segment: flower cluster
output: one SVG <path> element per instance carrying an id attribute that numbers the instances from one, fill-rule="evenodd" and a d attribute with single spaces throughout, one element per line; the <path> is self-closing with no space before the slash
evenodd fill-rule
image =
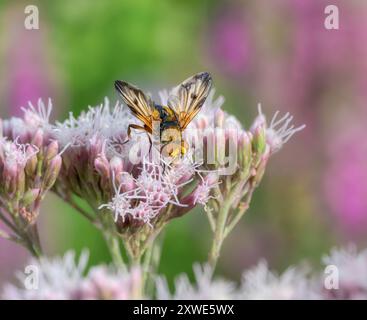
<path id="1" fill-rule="evenodd" d="M 295 128 L 291 124 L 292 118 L 287 114 L 278 120 L 274 117 L 269 126 L 261 110 L 250 130 L 245 130 L 237 119 L 222 110 L 223 97 L 214 99 L 214 89 L 206 99 L 201 111 L 184 131 L 180 147 L 185 143 L 186 154 L 175 158 L 165 157 L 158 138 L 145 132 L 134 132 L 128 135 L 130 125 L 139 125 L 138 120 L 131 115 L 127 108 L 118 103 L 111 107 L 108 98 L 99 106 L 90 108 L 76 117 L 72 114 L 63 122 L 50 123 L 51 103 L 46 107 L 40 100 L 37 107 L 24 108 L 24 118 L 13 118 L 2 122 L 0 146 L 0 177 L 3 182 L 0 190 L 1 218 L 15 234 L 11 235 L 5 233 L 0 235 L 23 243 L 35 256 L 41 253 L 35 221 L 38 215 L 40 204 L 46 192 L 50 189 L 73 207 L 102 231 L 115 264 L 121 267 L 125 264 L 120 249 L 122 243 L 132 264 L 139 264 L 143 255 L 153 247 L 153 242 L 171 219 L 180 217 L 199 205 L 203 206 L 207 214 L 213 234 L 212 246 L 209 256 L 210 267 L 215 267 L 223 241 L 235 226 L 249 206 L 253 192 L 262 179 L 270 155 L 279 150 L 292 135 L 304 127 Z M 174 91 L 160 93 L 161 105 L 167 105 L 169 96 L 175 95 Z M 79 202 L 84 200 L 89 206 L 89 211 Z"/>
<path id="2" fill-rule="evenodd" d="M 266 262 L 262 261 L 256 266 L 251 269 L 244 272 L 239 287 L 236 283 L 223 279 L 212 279 L 212 268 L 207 265 L 203 266 L 198 265 L 194 265 L 195 283 L 193 284 L 189 281 L 186 275 L 182 275 L 176 278 L 173 295 L 170 291 L 165 278 L 158 278 L 156 282 L 157 296 L 158 299 L 190 300 L 200 300 L 204 299 L 209 300 L 233 300 L 237 299 L 246 300 L 273 300 L 317 299 L 320 298 L 312 281 L 308 279 L 306 271 L 302 268 L 290 268 L 282 274 L 278 275 L 269 270 Z"/>
<path id="3" fill-rule="evenodd" d="M 175 280 L 174 287 L 175 293 L 171 294 L 167 281 L 164 277 L 158 277 L 156 280 L 156 295 L 158 300 L 229 300 L 236 299 L 236 285 L 233 283 L 223 279 L 212 280 L 213 274 L 212 268 L 208 265 L 195 264 L 193 267 L 195 278 L 195 284 L 192 284 L 186 274 L 182 274 Z"/>
<path id="4" fill-rule="evenodd" d="M 50 259 L 42 258 L 38 260 L 32 259 L 27 266 L 32 266 L 32 279 L 28 276 L 21 272 L 17 272 L 18 285 L 8 284 L 3 288 L 2 298 L 12 300 L 97 300 L 111 300 L 109 299 L 123 300 L 143 298 L 141 290 L 141 274 L 140 270 L 136 268 L 128 272 L 118 271 L 109 266 L 100 266 L 92 267 L 87 273 L 88 251 L 83 251 L 78 260 L 74 251 L 69 251 L 62 257 L 57 257 Z"/>
<path id="5" fill-rule="evenodd" d="M 35 255 L 40 250 L 35 223 L 39 213 L 41 202 L 45 195 L 53 186 L 60 170 L 62 161 L 58 142 L 49 135 L 47 125 L 51 107 L 50 102 L 47 107 L 39 100 L 37 108 L 31 106 L 25 112 L 24 118 L 12 118 L 1 122 L 0 131 L 0 177 L 1 181 L 0 192 L 0 218 L 14 234 L 7 234 L 4 230 L 3 235 L 26 246 Z"/>
<path id="6" fill-rule="evenodd" d="M 93 213 L 82 212 L 91 221 L 110 233 L 116 234 L 124 239 L 130 253 L 134 256 L 140 256 L 144 251 L 146 246 L 159 232 L 170 219 L 181 216 L 198 204 L 205 204 L 209 197 L 209 191 L 216 183 L 215 177 L 199 170 L 197 163 L 193 162 L 189 155 L 173 163 L 166 162 L 162 157 L 153 158 L 157 151 L 154 147 L 150 152 L 149 140 L 146 135 L 133 135 L 127 144 L 127 126 L 135 121 L 119 103 L 111 110 L 107 98 L 103 105 L 88 110 L 76 118 L 71 113 L 68 120 L 56 124 L 53 128 L 53 134 L 62 146 L 66 149 L 62 156 L 63 162 L 60 176 L 54 189 L 58 195 L 76 207 L 75 195 L 84 199 L 93 209 Z"/>
<path id="7" fill-rule="evenodd" d="M 213 243 L 209 258 L 211 264 L 215 265 L 220 252 L 221 244 L 236 225 L 248 208 L 254 191 L 259 184 L 264 174 L 270 156 L 281 149 L 284 144 L 297 132 L 304 129 L 304 125 L 297 127 L 291 124 L 293 117 L 288 113 L 278 119 L 278 111 L 268 124 L 259 104 L 259 113 L 249 130 L 245 130 L 236 118 L 228 114 L 220 108 L 224 102 L 224 97 L 214 98 L 214 90 L 212 90 L 204 104 L 203 109 L 189 126 L 185 135 L 190 143 L 196 157 L 202 160 L 202 169 L 209 170 L 218 174 L 218 183 L 214 185 L 205 207 L 214 236 Z M 165 103 L 169 94 L 161 94 L 162 103 Z"/>
<path id="8" fill-rule="evenodd" d="M 325 256 L 322 261 L 325 267 L 332 266 L 338 271 L 334 274 L 334 282 L 332 287 L 326 287 L 326 277 L 331 275 L 328 271 L 312 273 L 304 266 L 291 267 L 279 275 L 270 270 L 266 262 L 262 260 L 257 266 L 243 272 L 242 279 L 239 286 L 232 282 L 221 279 L 212 279 L 212 269 L 207 266 L 203 267 L 199 265 L 194 266 L 195 284 L 190 283 L 186 275 L 179 276 L 175 282 L 174 293 L 171 293 L 164 278 L 156 279 L 157 299 L 221 299 L 268 300 L 287 300 L 310 299 L 367 299 L 366 281 L 367 277 L 367 250 L 358 252 L 355 247 L 351 246 L 347 248 L 333 249 L 330 254 Z"/>
<path id="9" fill-rule="evenodd" d="M 319 299 L 319 294 L 315 291 L 313 280 L 307 278 L 308 275 L 306 267 L 291 267 L 279 275 L 275 274 L 274 272 L 270 271 L 265 261 L 261 261 L 257 266 L 243 273 L 241 285 L 239 289 L 239 293 L 238 298 L 248 300 L 284 300 L 307 299 Z"/>
<path id="10" fill-rule="evenodd" d="M 66 253 L 64 257 L 60 258 L 33 260 L 28 264 L 38 270 L 35 286 L 32 290 L 24 288 L 27 282 L 26 275 L 19 272 L 17 276 L 19 284 L 17 286 L 9 284 L 4 287 L 1 297 L 5 299 L 134 299 L 150 298 L 182 300 L 218 299 L 227 300 L 241 299 L 248 300 L 274 300 L 323 299 L 367 299 L 366 285 L 367 259 L 367 250 L 358 253 L 354 247 L 342 249 L 333 249 L 329 255 L 324 257 L 323 264 L 328 265 L 333 264 L 339 271 L 336 281 L 338 286 L 333 288 L 325 288 L 325 272 L 312 273 L 304 266 L 290 267 L 281 274 L 277 274 L 269 269 L 265 260 L 249 270 L 244 271 L 240 284 L 223 279 L 213 279 L 213 269 L 208 265 L 194 265 L 195 282 L 191 283 L 187 275 L 183 274 L 175 280 L 173 294 L 169 288 L 166 279 L 160 276 L 154 276 L 155 286 L 155 295 L 143 296 L 142 291 L 142 282 L 143 274 L 139 268 L 133 268 L 128 271 L 118 271 L 114 268 L 102 265 L 91 268 L 89 272 L 85 272 L 88 256 L 85 251 L 80 257 L 79 261 L 75 261 L 75 253 L 71 252 Z"/>

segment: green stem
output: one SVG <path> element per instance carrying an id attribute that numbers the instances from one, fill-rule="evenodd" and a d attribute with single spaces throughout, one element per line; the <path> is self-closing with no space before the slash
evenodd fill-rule
<path id="1" fill-rule="evenodd" d="M 14 232 L 15 236 L 6 237 L 7 239 L 12 241 L 23 246 L 36 258 L 42 257 L 42 251 L 36 224 L 29 229 L 30 230 L 25 229 L 20 220 L 18 214 L 12 214 L 13 222 L 10 221 L 5 215 L 5 209 L 0 208 L 0 219 Z"/>
<path id="2" fill-rule="evenodd" d="M 5 215 L 5 209 L 1 208 L 0 209 L 0 220 L 2 220 L 15 234 L 19 235 L 19 233 L 16 227 Z"/>
<path id="3" fill-rule="evenodd" d="M 232 221 L 229 222 L 227 227 L 225 229 L 224 233 L 224 237 L 227 237 L 229 233 L 230 233 L 240 220 L 244 214 L 248 210 L 254 189 L 253 187 L 252 189 L 250 189 L 246 195 L 244 202 L 241 204 L 239 209 L 237 213 L 232 220 Z"/>
<path id="4" fill-rule="evenodd" d="M 43 253 L 41 247 L 34 243 L 32 243 L 30 244 L 31 250 L 31 252 L 34 257 L 38 259 L 43 256 Z"/>
<path id="5" fill-rule="evenodd" d="M 224 187 L 227 191 L 225 196 L 222 196 L 223 201 L 219 202 L 219 209 L 217 217 L 216 215 L 216 220 L 213 240 L 209 255 L 208 261 L 214 272 L 219 257 L 221 248 L 224 240 L 229 232 L 226 228 L 228 223 L 228 219 L 233 204 L 237 197 L 239 197 L 241 193 L 242 184 L 238 184 L 234 187 L 231 188 L 227 185 L 231 183 L 229 179 Z M 235 219 L 235 223 L 237 223 L 240 217 L 238 215 Z M 240 212 L 242 217 L 243 213 Z M 233 228 L 234 224 L 230 227 Z"/>
<path id="6" fill-rule="evenodd" d="M 207 210 L 205 210 L 208 218 L 209 222 L 212 232 L 216 231 L 215 230 L 215 223 L 216 225 L 215 221 L 212 211 L 212 206 L 209 205 L 207 208 Z M 212 202 L 213 206 L 215 202 L 213 200 Z"/>
<path id="7" fill-rule="evenodd" d="M 208 261 L 214 272 L 219 257 L 221 248 L 224 240 L 224 232 L 226 225 L 228 215 L 230 210 L 231 202 L 227 200 L 222 205 L 218 213 L 218 214 L 215 227 L 214 236 L 212 243 L 211 249 L 209 253 L 209 257 Z"/>
<path id="8" fill-rule="evenodd" d="M 43 255 L 41 247 L 37 244 L 35 242 L 25 231 L 24 233 L 22 233 L 23 246 L 32 254 L 32 256 L 38 259 Z"/>
<path id="9" fill-rule="evenodd" d="M 0 230 L 0 238 L 6 239 L 7 240 L 12 241 L 16 243 L 21 243 L 22 241 L 21 239 L 6 232 L 2 230 Z"/>
<path id="10" fill-rule="evenodd" d="M 156 274 L 159 265 L 161 254 L 162 247 L 164 236 L 164 234 L 160 234 L 149 246 L 146 251 L 144 258 L 143 267 L 143 284 L 144 292 L 149 296 L 153 295 L 154 287 L 154 274 Z"/>
<path id="11" fill-rule="evenodd" d="M 142 269 L 143 267 L 142 273 L 143 271 L 142 284 L 142 285 L 144 289 L 147 285 L 147 281 L 149 277 L 150 272 L 152 272 L 151 267 L 151 263 L 153 254 L 154 246 L 154 242 L 147 247 L 144 257 L 143 264 Z"/>
<path id="12" fill-rule="evenodd" d="M 108 248 L 113 262 L 115 266 L 119 269 L 126 270 L 126 266 L 124 262 L 122 257 L 119 243 L 119 239 L 114 236 L 108 231 L 104 232 L 104 235 L 106 242 Z"/>
<path id="13" fill-rule="evenodd" d="M 230 233 L 240 220 L 244 214 L 247 210 L 247 209 L 248 208 L 244 207 L 240 209 L 239 209 L 236 215 L 228 225 L 225 229 L 224 232 L 224 237 L 226 238 L 228 235 Z"/>
<path id="14" fill-rule="evenodd" d="M 33 245 L 39 256 L 43 255 L 43 252 L 42 247 L 38 230 L 38 228 L 37 224 L 33 224 L 35 225 L 31 226 L 31 237 L 30 237 L 33 241 Z"/>

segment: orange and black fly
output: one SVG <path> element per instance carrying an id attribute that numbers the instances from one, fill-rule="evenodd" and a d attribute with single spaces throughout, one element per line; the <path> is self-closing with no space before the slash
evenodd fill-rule
<path id="1" fill-rule="evenodd" d="M 162 146 L 161 151 L 165 156 L 175 157 L 186 154 L 187 148 L 186 144 L 182 137 L 182 133 L 193 119 L 197 115 L 204 103 L 210 91 L 212 80 L 210 74 L 206 72 L 201 72 L 183 81 L 180 85 L 173 89 L 167 103 L 167 106 L 163 106 L 156 103 L 140 89 L 126 82 L 119 80 L 115 81 L 115 87 L 121 96 L 123 100 L 132 112 L 134 116 L 142 122 L 142 125 L 132 124 L 128 125 L 127 134 L 129 140 L 132 129 L 144 131 L 150 134 L 153 134 L 153 121 L 159 121 L 160 141 Z"/>

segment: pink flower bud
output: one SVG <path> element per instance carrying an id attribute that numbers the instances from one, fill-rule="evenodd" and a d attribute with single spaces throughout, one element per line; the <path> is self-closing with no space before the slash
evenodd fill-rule
<path id="1" fill-rule="evenodd" d="M 34 134 L 32 140 L 32 144 L 39 148 L 41 148 L 43 144 L 44 137 L 43 136 L 43 130 L 41 129 L 37 129 L 37 130 Z"/>
<path id="2" fill-rule="evenodd" d="M 17 182 L 16 191 L 18 196 L 23 196 L 23 195 L 25 188 L 25 173 L 23 169 L 18 168 Z"/>
<path id="3" fill-rule="evenodd" d="M 90 139 L 89 143 L 90 142 L 89 156 L 91 159 L 95 159 L 102 153 L 104 157 L 103 146 L 103 141 L 96 135 L 95 135 Z"/>
<path id="4" fill-rule="evenodd" d="M 5 179 L 11 179 L 16 177 L 17 175 L 18 168 L 18 164 L 14 161 L 5 161 L 4 166 L 3 174 Z"/>
<path id="5" fill-rule="evenodd" d="M 208 186 L 212 186 L 218 182 L 218 174 L 213 172 L 209 173 L 204 179 L 204 180 Z"/>
<path id="6" fill-rule="evenodd" d="M 238 145 L 239 149 L 238 155 L 239 157 L 239 163 L 242 168 L 247 168 L 250 166 L 252 158 L 252 147 L 251 134 L 252 133 L 243 131 L 240 136 Z"/>
<path id="7" fill-rule="evenodd" d="M 100 156 L 96 158 L 94 162 L 94 167 L 101 177 L 106 177 L 107 179 L 110 175 L 109 164 L 108 160 L 104 157 L 102 156 Z"/>
<path id="8" fill-rule="evenodd" d="M 256 174 L 254 179 L 255 185 L 258 185 L 260 182 L 265 172 L 266 167 L 270 154 L 270 148 L 267 146 L 265 153 L 262 156 L 258 165 L 256 169 Z"/>
<path id="9" fill-rule="evenodd" d="M 25 169 L 26 174 L 30 177 L 34 175 L 36 170 L 38 161 L 37 156 L 38 155 L 33 155 L 33 156 L 29 158 L 26 164 Z"/>
<path id="10" fill-rule="evenodd" d="M 258 162 L 259 162 L 262 155 L 265 151 L 266 147 L 266 136 L 265 127 L 261 126 L 258 126 L 255 130 L 253 134 L 252 146 L 253 150 L 253 151 L 256 156 L 254 161 L 256 166 L 257 166 Z"/>
<path id="11" fill-rule="evenodd" d="M 16 188 L 16 180 L 18 167 L 16 163 L 14 162 L 10 162 L 6 161 L 4 165 L 3 175 L 4 187 L 5 191 L 9 194 L 11 194 L 15 192 Z"/>
<path id="12" fill-rule="evenodd" d="M 223 126 L 225 114 L 224 113 L 219 107 L 215 112 L 214 119 L 215 127 L 217 127 L 222 128 Z"/>
<path id="13" fill-rule="evenodd" d="M 46 190 L 51 188 L 55 182 L 59 174 L 62 164 L 62 159 L 60 155 L 56 155 L 49 163 L 44 176 L 44 186 Z"/>
<path id="14" fill-rule="evenodd" d="M 26 153 L 27 157 L 30 157 L 36 154 L 37 154 L 38 151 L 36 147 L 31 145 L 28 145 L 26 149 Z"/>
<path id="15" fill-rule="evenodd" d="M 218 175 L 215 173 L 209 173 L 200 184 L 199 183 L 195 189 L 194 189 L 192 193 L 185 198 L 185 203 L 189 203 L 189 205 L 195 205 L 198 203 L 202 205 L 204 205 L 212 198 L 211 193 L 212 188 L 216 186 L 218 183 Z"/>
<path id="16" fill-rule="evenodd" d="M 208 122 L 207 118 L 203 117 L 199 118 L 197 121 L 197 125 L 198 129 L 202 129 L 203 130 L 207 128 L 208 126 Z"/>
<path id="17" fill-rule="evenodd" d="M 114 156 L 110 161 L 110 167 L 112 171 L 113 172 L 114 172 L 115 177 L 119 175 L 123 170 L 123 162 L 121 158 L 116 156 Z"/>
<path id="18" fill-rule="evenodd" d="M 119 176 L 119 183 L 121 186 L 121 192 L 125 192 L 130 191 L 136 188 L 136 186 L 135 182 L 133 178 L 130 174 L 126 173 Z"/>
<path id="19" fill-rule="evenodd" d="M 253 134 L 257 128 L 260 127 L 266 127 L 266 119 L 264 114 L 262 113 L 261 108 L 261 104 L 258 104 L 258 108 L 259 112 L 257 117 L 255 119 L 250 129 L 250 130 Z"/>
<path id="20" fill-rule="evenodd" d="M 46 161 L 48 161 L 55 157 L 58 153 L 59 147 L 58 142 L 55 140 L 53 140 L 47 147 L 46 149 L 45 156 Z"/>

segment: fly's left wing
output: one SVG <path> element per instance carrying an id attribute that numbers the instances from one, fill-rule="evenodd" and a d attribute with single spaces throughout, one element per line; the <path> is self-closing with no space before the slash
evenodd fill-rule
<path id="1" fill-rule="evenodd" d="M 178 86 L 172 90 L 171 94 L 168 100 L 168 106 L 176 113 L 181 129 L 185 129 L 195 116 L 197 115 L 205 101 L 209 93 L 211 88 L 212 80 L 210 74 L 206 72 L 201 72 L 187 79 Z"/>
<path id="2" fill-rule="evenodd" d="M 115 83 L 115 87 L 121 96 L 126 105 L 127 105 L 134 115 L 137 118 L 143 122 L 150 131 L 152 131 L 152 120 L 151 116 L 154 109 L 153 101 L 149 98 L 151 97 L 145 95 L 142 90 L 128 83 L 123 81 L 117 80 Z"/>

